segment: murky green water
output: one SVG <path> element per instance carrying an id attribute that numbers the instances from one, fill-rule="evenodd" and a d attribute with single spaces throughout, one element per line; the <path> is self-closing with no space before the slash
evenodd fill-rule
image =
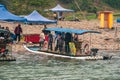
<path id="1" fill-rule="evenodd" d="M 18 56 L 17 61 L 9 62 L 0 62 L 0 80 L 120 80 L 120 58 L 115 58 L 111 60 L 107 60 L 89 61 L 71 61 L 50 59 L 46 57 L 42 57 L 38 55 L 26 54 L 22 55 L 16 55 Z"/>

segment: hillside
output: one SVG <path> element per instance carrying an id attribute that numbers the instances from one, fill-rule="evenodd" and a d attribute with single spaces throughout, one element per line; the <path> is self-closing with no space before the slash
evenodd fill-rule
<path id="1" fill-rule="evenodd" d="M 45 9 L 49 9 L 55 7 L 57 3 L 58 4 L 59 4 L 66 8 L 72 9 L 78 12 L 78 11 L 81 13 L 76 15 L 80 15 L 85 14 L 85 15 L 89 13 L 94 13 L 95 15 L 98 11 L 105 10 L 109 10 L 116 11 L 120 10 L 120 6 L 119 8 L 120 5 L 119 0 L 0 0 L 0 3 L 5 5 L 9 11 L 10 11 L 15 14 L 20 15 L 25 15 L 30 13 L 34 10 L 38 10 L 42 15 L 47 16 L 51 13 L 46 13 L 45 15 L 44 11 Z"/>

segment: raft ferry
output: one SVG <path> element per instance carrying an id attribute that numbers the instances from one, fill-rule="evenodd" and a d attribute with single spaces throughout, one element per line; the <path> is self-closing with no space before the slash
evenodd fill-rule
<path id="1" fill-rule="evenodd" d="M 11 37 L 12 33 L 9 31 L 4 29 L 0 29 L 0 61 L 15 61 L 16 59 L 12 54 L 12 43 L 13 39 Z"/>

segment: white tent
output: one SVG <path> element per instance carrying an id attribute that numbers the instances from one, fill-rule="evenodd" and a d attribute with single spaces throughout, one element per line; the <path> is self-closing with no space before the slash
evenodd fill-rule
<path id="1" fill-rule="evenodd" d="M 49 9 L 50 11 L 55 12 L 57 20 L 58 19 L 63 19 L 64 17 L 63 16 L 63 12 L 74 12 L 74 10 L 68 9 L 63 8 L 61 5 L 57 4 L 57 6 L 51 9 Z"/>
<path id="2" fill-rule="evenodd" d="M 63 8 L 61 5 L 57 4 L 57 6 L 51 9 L 48 9 L 54 12 L 74 12 L 74 10 L 68 9 Z"/>

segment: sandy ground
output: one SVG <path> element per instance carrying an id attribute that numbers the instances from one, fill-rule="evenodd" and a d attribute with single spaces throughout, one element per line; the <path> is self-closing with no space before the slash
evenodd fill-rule
<path id="1" fill-rule="evenodd" d="M 79 29 L 94 30 L 101 32 L 101 34 L 93 34 L 95 33 L 90 34 L 88 33 L 83 35 L 79 35 L 79 39 L 89 42 L 91 48 L 95 48 L 107 50 L 119 50 L 120 48 L 120 40 L 119 42 L 120 34 L 119 36 L 120 32 L 120 25 L 118 23 L 114 22 L 114 25 L 113 25 L 115 29 L 112 30 L 108 29 L 101 29 L 99 28 L 100 24 L 101 23 L 97 20 L 92 20 L 88 21 L 84 20 L 79 22 L 71 21 L 59 21 L 57 25 L 55 24 L 47 25 L 47 27 L 62 27 L 60 26 L 73 29 Z M 42 25 L 34 25 L 20 24 L 22 25 L 23 33 L 24 34 L 40 34 L 40 33 L 44 26 Z M 9 27 L 10 31 L 12 31 L 13 32 L 15 28 L 15 26 L 19 23 L 7 22 L 0 22 L 0 25 L 5 27 Z M 21 43 L 17 44 L 14 44 L 12 47 L 12 48 L 15 52 L 24 51 L 24 49 L 21 45 L 23 44 Z M 116 28 L 117 26 L 117 30 Z"/>

